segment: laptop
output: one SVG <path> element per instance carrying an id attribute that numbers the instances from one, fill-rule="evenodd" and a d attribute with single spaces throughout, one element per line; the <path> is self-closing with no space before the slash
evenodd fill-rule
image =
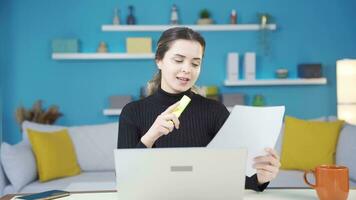
<path id="1" fill-rule="evenodd" d="M 146 149 L 114 149 L 115 160 L 116 180 L 118 195 L 118 199 L 123 200 L 215 200 L 219 199 L 230 200 L 242 200 L 245 186 L 245 169 L 247 154 L 247 149 L 216 149 L 201 147 L 196 148 L 168 148 Z"/>

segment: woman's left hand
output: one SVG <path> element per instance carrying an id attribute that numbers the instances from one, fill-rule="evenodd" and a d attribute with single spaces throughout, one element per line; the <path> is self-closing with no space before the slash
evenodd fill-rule
<path id="1" fill-rule="evenodd" d="M 253 167 L 256 169 L 257 173 L 258 184 L 263 184 L 272 180 L 276 177 L 279 171 L 279 167 L 281 166 L 277 152 L 274 149 L 270 148 L 266 148 L 265 150 L 268 154 L 264 156 L 258 156 L 254 158 L 254 163 Z"/>

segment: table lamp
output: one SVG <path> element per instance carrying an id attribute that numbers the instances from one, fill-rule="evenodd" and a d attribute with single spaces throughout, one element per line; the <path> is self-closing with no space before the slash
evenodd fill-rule
<path id="1" fill-rule="evenodd" d="M 342 119 L 351 124 L 356 125 L 356 59 L 343 59 L 337 61 L 337 112 L 338 118 Z"/>

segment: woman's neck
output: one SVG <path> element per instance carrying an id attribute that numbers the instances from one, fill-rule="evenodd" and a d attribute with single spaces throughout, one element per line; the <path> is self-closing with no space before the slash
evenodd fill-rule
<path id="1" fill-rule="evenodd" d="M 166 91 L 159 86 L 156 92 L 155 92 L 153 96 L 156 101 L 163 105 L 167 105 L 166 106 L 173 104 L 181 99 L 184 95 L 191 96 L 192 94 L 191 89 L 189 89 L 186 91 L 178 93 L 170 93 Z"/>

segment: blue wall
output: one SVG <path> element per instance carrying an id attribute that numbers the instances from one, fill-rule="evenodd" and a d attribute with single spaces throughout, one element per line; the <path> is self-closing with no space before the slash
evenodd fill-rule
<path id="1" fill-rule="evenodd" d="M 11 143 L 16 143 L 22 138 L 14 118 L 14 111 L 20 104 L 30 108 L 37 99 L 43 99 L 45 107 L 55 103 L 65 115 L 57 123 L 67 125 L 89 124 L 117 121 L 116 117 L 102 116 L 102 110 L 108 106 L 108 97 L 112 95 L 128 94 L 138 98 L 139 90 L 152 76 L 156 69 L 153 61 L 55 61 L 51 59 L 51 40 L 55 38 L 72 37 L 81 39 L 81 48 L 83 52 L 95 52 L 99 41 L 106 41 L 111 51 L 125 51 L 125 37 L 130 36 L 151 36 L 156 43 L 160 33 L 139 33 L 101 32 L 101 25 L 111 23 L 113 10 L 118 5 L 121 9 L 121 18 L 123 22 L 127 13 L 127 7 L 130 3 L 136 7 L 135 14 L 139 24 L 164 24 L 169 22 L 169 11 L 172 4 L 177 3 L 182 23 L 188 24 L 195 23 L 200 9 L 204 7 L 209 9 L 217 23 L 227 23 L 230 10 L 233 8 L 237 9 L 239 23 L 257 23 L 256 12 L 267 12 L 272 14 L 277 24 L 278 30 L 270 34 L 272 50 L 270 56 L 262 56 L 258 44 L 258 32 L 203 32 L 207 44 L 206 55 L 198 85 L 218 85 L 223 93 L 239 92 L 248 94 L 250 103 L 252 95 L 259 94 L 265 95 L 267 105 L 286 105 L 286 113 L 297 117 L 308 118 L 336 114 L 336 100 L 335 63 L 338 58 L 356 58 L 356 26 L 354 22 L 356 2 L 352 0 L 332 0 L 327 2 L 320 0 L 309 1 L 305 0 L 295 1 L 271 0 L 267 1 L 253 0 L 246 1 L 238 0 L 217 1 L 213 0 L 180 1 L 160 0 L 145 1 L 141 0 L 120 1 L 108 0 L 104 1 L 90 0 L 65 0 L 57 1 L 39 0 L 33 1 L 11 0 L 4 3 L 8 9 L 5 28 L 9 31 L 6 44 L 7 55 L 1 57 L 5 78 L 1 80 L 4 85 L 4 140 Z M 311 62 L 321 62 L 324 67 L 324 72 L 329 84 L 318 86 L 233 87 L 224 87 L 226 54 L 231 51 L 242 53 L 249 51 L 258 52 L 258 78 L 272 78 L 275 69 L 285 67 L 289 69 L 292 77 L 296 77 L 296 67 L 298 63 Z"/>
<path id="2" fill-rule="evenodd" d="M 3 112 L 4 100 L 3 102 L 4 92 L 3 93 L 4 86 L 5 68 L 7 68 L 8 60 L 8 53 L 6 47 L 8 47 L 10 38 L 9 35 L 9 28 L 8 30 L 9 24 L 8 18 L 9 10 L 9 4 L 6 2 L 9 0 L 0 1 L 0 45 L 0 96 L 0 142 L 2 141 L 3 127 Z"/>

